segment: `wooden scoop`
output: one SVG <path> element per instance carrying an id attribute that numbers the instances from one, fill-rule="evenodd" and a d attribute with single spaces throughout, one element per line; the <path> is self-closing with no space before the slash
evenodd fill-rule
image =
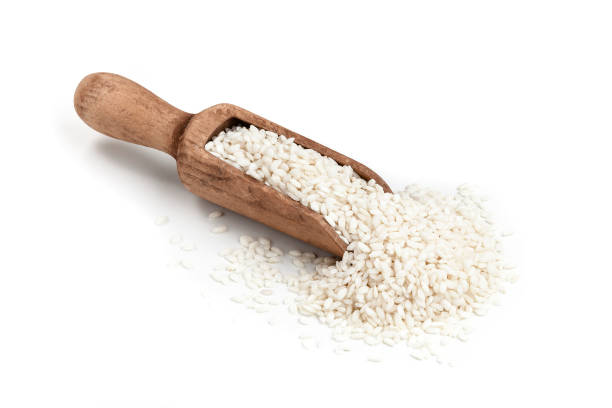
<path id="1" fill-rule="evenodd" d="M 205 144 L 223 130 L 234 125 L 251 125 L 296 139 L 295 143 L 330 157 L 340 164 L 350 166 L 365 180 L 373 179 L 388 192 L 392 192 L 384 180 L 370 169 L 354 160 L 246 110 L 230 104 L 217 104 L 197 114 L 190 114 L 177 109 L 136 83 L 118 75 L 107 73 L 95 73 L 85 77 L 77 87 L 74 98 L 74 106 L 80 118 L 92 128 L 111 137 L 154 148 L 169 154 L 176 159 L 179 177 L 187 189 L 200 197 L 269 226 L 335 255 L 342 256 L 347 246 L 322 216 L 209 153 L 204 148 Z"/>

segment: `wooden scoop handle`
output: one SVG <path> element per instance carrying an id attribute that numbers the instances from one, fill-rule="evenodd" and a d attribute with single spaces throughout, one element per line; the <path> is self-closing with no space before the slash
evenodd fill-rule
<path id="1" fill-rule="evenodd" d="M 118 75 L 107 73 L 95 73 L 87 76 L 80 82 L 75 92 L 74 103 L 76 111 L 83 121 L 96 130 L 106 135 L 122 140 L 154 148 L 167 153 L 176 158 L 177 147 L 179 138 L 193 115 L 182 111 L 172 106 L 146 89 L 131 80 Z"/>

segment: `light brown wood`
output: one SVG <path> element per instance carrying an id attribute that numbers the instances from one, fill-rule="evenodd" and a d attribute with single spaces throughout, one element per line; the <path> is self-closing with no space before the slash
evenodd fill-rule
<path id="1" fill-rule="evenodd" d="M 346 245 L 322 216 L 279 192 L 210 154 L 204 148 L 205 143 L 226 128 L 238 124 L 251 125 L 295 138 L 295 143 L 330 157 L 342 165 L 349 165 L 365 180 L 373 179 L 387 191 L 392 192 L 381 177 L 362 164 L 292 131 L 239 107 L 229 104 L 219 104 L 193 115 L 175 108 L 134 82 L 118 75 L 106 73 L 97 73 L 86 76 L 76 88 L 74 103 L 77 113 L 89 126 L 102 133 L 115 138 L 161 150 L 176 158 L 179 177 L 186 187 L 195 194 L 214 203 L 255 220 L 338 256 L 344 253 Z"/>

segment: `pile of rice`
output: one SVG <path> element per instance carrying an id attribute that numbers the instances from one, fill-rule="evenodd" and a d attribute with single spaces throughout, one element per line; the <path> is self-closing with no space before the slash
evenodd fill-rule
<path id="1" fill-rule="evenodd" d="M 240 267 L 245 279 L 264 284 L 266 280 L 282 281 L 298 294 L 297 309 L 303 315 L 318 317 L 320 321 L 335 328 L 335 336 L 365 340 L 369 344 L 383 343 L 393 345 L 405 340 L 416 346 L 426 334 L 463 339 L 466 333 L 463 321 L 470 316 L 484 314 L 498 293 L 504 293 L 506 284 L 517 277 L 504 262 L 500 238 L 483 206 L 483 201 L 466 186 L 459 187 L 454 194 L 445 194 L 415 185 L 408 186 L 401 193 L 387 193 L 372 180 L 366 181 L 359 177 L 350 166 L 343 166 L 313 150 L 298 146 L 293 139 L 254 127 L 237 126 L 223 131 L 204 147 L 207 151 L 322 215 L 349 246 L 340 261 L 294 253 L 294 264 L 302 269 L 308 263 L 315 264 L 314 273 L 302 272 L 299 277 L 284 276 L 276 266 L 279 250 L 265 241 L 241 238 L 242 249 L 230 255 Z"/>

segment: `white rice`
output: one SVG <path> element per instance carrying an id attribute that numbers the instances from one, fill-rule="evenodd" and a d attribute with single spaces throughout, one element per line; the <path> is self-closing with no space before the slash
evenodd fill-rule
<path id="1" fill-rule="evenodd" d="M 227 226 L 223 225 L 220 226 L 212 227 L 211 232 L 216 233 L 222 233 L 227 231 Z"/>
<path id="2" fill-rule="evenodd" d="M 209 216 L 208 214 L 209 219 L 215 219 L 220 217 L 224 215 L 223 212 L 216 210 L 211 212 L 210 211 Z"/>
<path id="3" fill-rule="evenodd" d="M 295 304 L 288 305 L 291 312 L 314 317 L 333 327 L 340 325 L 347 328 L 347 337 L 363 340 L 370 345 L 384 343 L 391 346 L 402 340 L 430 335 L 465 338 L 464 319 L 485 311 L 494 295 L 505 292 L 505 283 L 515 279 L 504 262 L 500 240 L 481 199 L 467 186 L 460 186 L 454 194 L 445 194 L 412 184 L 399 193 L 387 193 L 372 180 L 363 180 L 348 166 L 343 166 L 311 149 L 306 149 L 296 144 L 293 139 L 251 126 L 228 128 L 204 146 L 207 151 L 322 215 L 349 246 L 340 261 L 303 254 L 297 250 L 288 251 L 298 269 L 314 263 L 315 273 L 300 273 L 299 277 L 284 276 L 273 264 L 283 254 L 266 239 L 240 238 L 241 248 L 232 252 L 248 287 L 263 287 L 265 282 L 283 282 L 299 297 Z M 299 322 L 307 325 L 307 320 L 300 316 Z M 418 348 L 420 342 L 410 345 Z"/>

